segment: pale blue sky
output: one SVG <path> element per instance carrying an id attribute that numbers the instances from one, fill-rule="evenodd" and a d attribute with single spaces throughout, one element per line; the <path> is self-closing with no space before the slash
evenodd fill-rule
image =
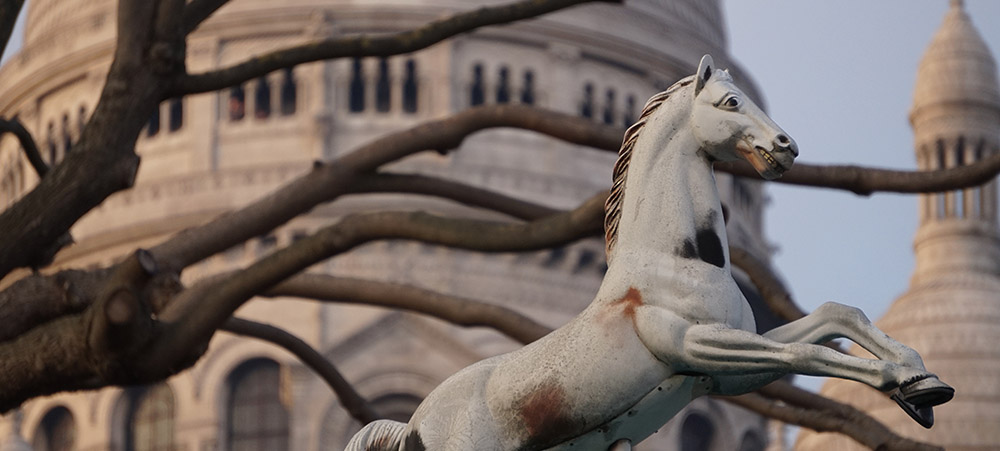
<path id="1" fill-rule="evenodd" d="M 802 163 L 853 164 L 915 170 L 912 133 L 907 120 L 918 62 L 948 8 L 948 0 L 724 0 L 731 53 L 756 81 L 766 99 L 770 115 L 799 143 Z M 895 298 L 906 290 L 913 267 L 912 241 L 917 222 L 917 196 L 888 194 L 861 197 L 845 192 L 771 184 L 767 190 L 772 200 L 766 211 L 767 236 L 779 247 L 774 261 L 800 305 L 809 310 L 831 300 L 862 307 L 873 319 L 880 317 Z M 966 9 L 995 56 L 1000 48 L 1000 0 L 966 0 Z"/>

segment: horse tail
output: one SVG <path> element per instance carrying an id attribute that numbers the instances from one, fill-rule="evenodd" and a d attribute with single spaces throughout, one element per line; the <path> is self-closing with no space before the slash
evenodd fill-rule
<path id="1" fill-rule="evenodd" d="M 398 451 L 403 440 L 406 424 L 400 422 L 389 420 L 376 420 L 366 425 L 356 434 L 353 437 L 345 449 L 345 451 Z"/>

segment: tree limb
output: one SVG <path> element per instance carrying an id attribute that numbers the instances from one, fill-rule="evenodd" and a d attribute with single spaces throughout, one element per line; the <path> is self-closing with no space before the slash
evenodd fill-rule
<path id="1" fill-rule="evenodd" d="M 3 0 L 0 4 L 0 57 L 2 57 L 6 50 L 18 17 L 24 4 L 24 0 Z"/>
<path id="2" fill-rule="evenodd" d="M 280 283 L 263 294 L 269 297 L 293 297 L 368 305 L 407 310 L 425 314 L 465 327 L 483 326 L 492 328 L 524 344 L 530 343 L 549 333 L 551 329 L 516 311 L 499 305 L 444 294 L 408 285 L 314 274 L 301 274 Z"/>
<path id="3" fill-rule="evenodd" d="M 222 327 L 223 330 L 236 334 L 251 337 L 270 342 L 287 350 L 296 356 L 305 364 L 315 371 L 330 387 L 338 397 L 341 403 L 351 416 L 364 425 L 380 418 L 368 402 L 356 391 L 331 362 L 301 339 L 276 326 L 234 317 L 227 320 Z"/>
<path id="4" fill-rule="evenodd" d="M 786 321 L 790 322 L 801 318 L 807 314 L 794 302 L 785 286 L 769 268 L 766 264 L 745 250 L 730 244 L 729 249 L 731 263 L 745 272 L 757 288 L 770 310 Z"/>
<path id="5" fill-rule="evenodd" d="M 200 24 L 228 2 L 230 0 L 192 0 L 184 7 L 183 16 L 183 32 L 185 35 L 189 34 L 197 28 Z"/>
<path id="6" fill-rule="evenodd" d="M 565 244 L 601 231 L 599 227 L 604 196 L 598 194 L 576 209 L 528 223 L 504 223 L 440 217 L 421 212 L 389 212 L 352 215 L 256 262 L 235 276 L 196 285 L 190 294 L 181 296 L 168 306 L 160 317 L 169 329 L 165 335 L 149 354 L 169 362 L 196 343 L 205 341 L 243 303 L 311 265 L 370 241 L 382 239 L 409 239 L 457 248 L 487 252 L 501 252 L 535 250 Z"/>
<path id="7" fill-rule="evenodd" d="M 345 38 L 332 38 L 264 54 L 227 68 L 181 77 L 171 96 L 199 93 L 220 90 L 266 74 L 276 70 L 304 63 L 345 57 L 388 56 L 413 52 L 430 46 L 448 38 L 486 26 L 497 25 L 535 17 L 572 6 L 597 0 L 524 0 L 503 5 L 486 7 L 453 15 L 447 18 L 434 21 L 415 29 L 397 33 L 376 36 L 364 35 Z M 213 1 L 207 6 L 215 6 Z"/>
<path id="8" fill-rule="evenodd" d="M 891 451 L 944 451 L 941 447 L 912 440 L 897 434 L 874 418 L 851 406 L 801 389 L 783 381 L 778 381 L 762 388 L 755 394 L 721 398 L 768 417 L 792 424 L 809 428 L 819 432 L 836 432 L 841 433 L 872 449 Z M 782 402 L 777 403 L 766 398 Z"/>
<path id="9" fill-rule="evenodd" d="M 448 151 L 457 148 L 466 137 L 477 131 L 498 127 L 509 127 L 535 131 L 574 144 L 616 146 L 621 137 L 614 137 L 613 128 L 578 119 L 574 116 L 524 106 L 504 105 L 473 108 L 443 119 L 430 121 L 406 130 L 388 135 L 361 147 L 342 157 L 325 164 L 316 164 L 312 171 L 264 197 L 236 211 L 220 217 L 205 225 L 183 231 L 150 250 L 162 265 L 178 270 L 254 237 L 268 232 L 321 203 L 330 201 L 345 193 L 354 191 L 355 175 L 368 173 L 385 164 L 424 150 Z"/>
<path id="10" fill-rule="evenodd" d="M 34 169 L 40 180 L 48 172 L 49 168 L 42 158 L 39 150 L 35 141 L 28 130 L 24 127 L 20 120 L 15 117 L 10 119 L 0 118 L 0 132 L 9 132 L 14 134 L 17 138 L 26 157 Z"/>

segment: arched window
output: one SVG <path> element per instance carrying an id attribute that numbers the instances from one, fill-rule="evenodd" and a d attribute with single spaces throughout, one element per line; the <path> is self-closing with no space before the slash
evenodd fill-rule
<path id="1" fill-rule="evenodd" d="M 606 94 L 605 103 L 603 113 L 603 119 L 602 117 L 604 123 L 610 125 L 614 124 L 615 120 L 615 106 L 616 94 L 613 89 L 607 89 Z"/>
<path id="2" fill-rule="evenodd" d="M 405 76 L 403 86 L 403 111 L 407 113 L 416 113 L 418 106 L 418 86 L 416 76 L 416 67 L 414 59 L 407 59 L 405 66 Z"/>
<path id="3" fill-rule="evenodd" d="M 498 74 L 498 79 L 496 91 L 496 103 L 501 104 L 509 103 L 510 99 L 509 75 L 509 71 L 507 67 L 500 67 Z"/>
<path id="4" fill-rule="evenodd" d="M 229 117 L 231 121 L 239 121 L 243 119 L 245 115 L 245 93 L 242 83 L 241 85 L 235 86 L 230 89 L 229 102 Z"/>
<path id="5" fill-rule="evenodd" d="M 681 427 L 680 446 L 680 451 L 709 451 L 715 432 L 715 428 L 711 420 L 703 414 L 693 413 L 686 417 Z"/>
<path id="6" fill-rule="evenodd" d="M 626 100 L 624 113 L 623 114 L 623 122 L 625 127 L 630 127 L 635 121 L 635 117 L 636 99 L 634 95 L 629 95 Z"/>
<path id="7" fill-rule="evenodd" d="M 255 117 L 259 119 L 265 119 L 269 117 L 271 112 L 271 89 L 266 75 L 258 78 L 256 82 L 254 101 L 255 101 L 254 112 Z"/>
<path id="8" fill-rule="evenodd" d="M 65 407 L 60 406 L 51 409 L 44 416 L 35 431 L 32 441 L 32 448 L 36 451 L 70 451 L 74 448 L 76 428 L 72 413 Z"/>
<path id="9" fill-rule="evenodd" d="M 470 89 L 470 105 L 473 106 L 482 105 L 485 101 L 485 90 L 483 76 L 483 64 L 477 64 L 473 66 L 473 80 Z"/>
<path id="10" fill-rule="evenodd" d="M 77 120 L 77 131 L 80 137 L 82 135 L 87 122 L 86 109 L 84 105 L 81 105 L 79 108 Z"/>
<path id="11" fill-rule="evenodd" d="M 765 442 L 758 434 L 753 431 L 749 431 L 744 434 L 738 451 L 764 451 L 766 446 Z"/>
<path id="12" fill-rule="evenodd" d="M 522 104 L 529 105 L 533 105 L 535 101 L 534 86 L 534 75 L 532 70 L 526 70 L 523 75 L 523 83 L 520 100 Z"/>
<path id="13" fill-rule="evenodd" d="M 149 119 L 146 130 L 146 136 L 151 137 L 157 135 L 160 129 L 160 108 L 159 103 L 154 109 Z"/>
<path id="14" fill-rule="evenodd" d="M 73 144 L 72 139 L 72 135 L 70 129 L 70 122 L 68 114 L 64 114 L 62 118 L 62 130 L 63 152 L 63 157 L 71 152 L 72 146 Z"/>
<path id="15" fill-rule="evenodd" d="M 297 104 L 297 88 L 292 68 L 284 68 L 280 95 L 281 103 L 280 108 L 281 114 L 286 116 L 294 114 L 296 112 Z"/>
<path id="16" fill-rule="evenodd" d="M 275 361 L 262 359 L 248 361 L 233 371 L 229 378 L 229 396 L 227 413 L 226 432 L 228 451 L 280 451 L 289 449 L 289 413 L 280 400 L 280 367 Z"/>
<path id="17" fill-rule="evenodd" d="M 54 123 L 50 121 L 47 128 L 46 141 L 47 152 L 49 159 L 49 164 L 53 166 L 56 162 L 57 156 L 58 146 L 55 135 L 55 128 Z"/>
<path id="18" fill-rule="evenodd" d="M 378 70 L 376 82 L 376 110 L 379 112 L 388 112 L 391 107 L 391 87 L 389 69 L 389 65 L 386 58 L 381 58 L 378 63 Z"/>
<path id="19" fill-rule="evenodd" d="M 169 100 L 168 107 L 169 111 L 168 126 L 169 131 L 173 132 L 179 130 L 183 125 L 183 98 L 178 97 Z"/>
<path id="20" fill-rule="evenodd" d="M 172 391 L 167 384 L 160 384 L 155 386 L 130 389 L 128 393 L 129 401 L 129 409 L 127 422 L 125 451 L 173 451 L 175 447 L 174 443 L 175 431 L 175 403 Z"/>
<path id="21" fill-rule="evenodd" d="M 584 87 L 583 98 L 580 108 L 580 116 L 587 118 L 593 118 L 593 94 L 594 88 L 591 83 L 587 83 Z"/>
<path id="22" fill-rule="evenodd" d="M 365 92 L 366 90 L 362 62 L 361 58 L 354 58 L 352 62 L 352 69 L 349 92 L 349 111 L 354 112 L 362 112 L 365 107 Z"/>

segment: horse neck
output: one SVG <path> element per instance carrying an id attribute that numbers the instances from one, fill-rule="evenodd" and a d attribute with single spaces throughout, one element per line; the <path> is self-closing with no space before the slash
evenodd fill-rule
<path id="1" fill-rule="evenodd" d="M 720 266 L 728 270 L 728 246 L 723 215 L 711 163 L 701 154 L 696 140 L 682 119 L 676 119 L 672 124 L 656 126 L 660 133 L 649 133 L 651 124 L 647 124 L 646 136 L 640 136 L 636 143 L 628 171 L 616 246 L 606 280 L 617 280 L 630 286 L 643 283 L 638 278 L 667 274 L 679 277 L 698 277 L 697 274 L 717 274 Z M 705 241 L 717 241 L 715 247 Z M 718 250 L 717 255 L 707 255 L 714 250 Z M 692 245 L 697 254 L 690 255 Z"/>

